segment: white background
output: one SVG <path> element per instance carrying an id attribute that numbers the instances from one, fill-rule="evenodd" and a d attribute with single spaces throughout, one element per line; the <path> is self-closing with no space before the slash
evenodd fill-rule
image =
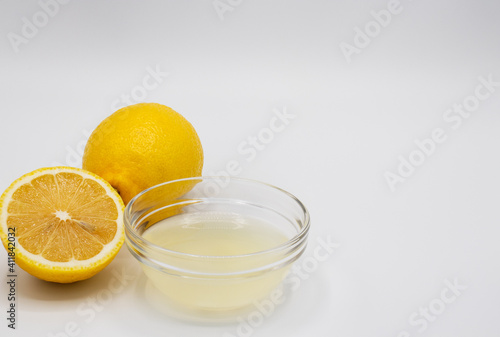
<path id="1" fill-rule="evenodd" d="M 315 269 L 272 315 L 253 330 L 251 336 L 337 336 L 342 337 L 467 336 L 498 337 L 500 333 L 499 202 L 500 86 L 456 129 L 442 118 L 446 111 L 473 94 L 481 76 L 500 81 L 499 6 L 496 0 L 455 1 L 401 0 L 399 13 L 348 61 L 340 47 L 343 42 L 355 46 L 355 28 L 363 29 L 375 19 L 370 12 L 387 9 L 387 1 L 310 1 L 284 0 L 220 1 L 234 4 L 220 17 L 211 1 L 73 1 L 63 5 L 35 34 L 16 47 L 10 42 L 14 33 L 22 37 L 23 26 L 43 9 L 37 1 L 0 1 L 0 151 L 2 158 L 0 185 L 2 190 L 24 173 L 57 163 L 78 166 L 87 134 L 111 113 L 122 94 L 138 93 L 149 68 L 168 73 L 154 90 L 148 90 L 140 101 L 164 103 L 184 115 L 198 130 L 205 152 L 205 174 L 217 173 L 233 158 L 245 167 L 240 176 L 266 181 L 293 192 L 306 204 L 312 214 L 311 246 L 306 255 L 310 256 L 318 238 L 330 237 L 341 246 Z M 68 286 L 42 282 L 19 270 L 17 293 L 18 322 L 15 332 L 7 328 L 7 255 L 0 252 L 0 272 L 4 281 L 0 287 L 0 336 L 62 336 L 69 323 L 79 336 L 212 336 L 237 335 L 238 324 L 215 325 L 187 323 L 165 315 L 147 300 L 148 285 L 128 251 L 124 249 L 106 270 L 90 280 Z M 389 171 L 396 174 L 399 162 L 418 149 L 414 142 L 429 137 L 435 128 L 442 128 L 448 138 L 392 192 L 384 176 Z M 243 141 L 267 128 L 276 108 L 296 116 L 251 162 L 237 149 Z M 90 314 L 80 314 L 77 308 L 88 309 L 88 300 L 99 298 L 121 272 L 135 276 L 124 282 L 124 288 Z M 446 288 L 445 279 L 468 287 L 451 303 L 441 306 L 441 293 Z M 430 305 L 439 311 L 422 331 L 408 320 Z"/>

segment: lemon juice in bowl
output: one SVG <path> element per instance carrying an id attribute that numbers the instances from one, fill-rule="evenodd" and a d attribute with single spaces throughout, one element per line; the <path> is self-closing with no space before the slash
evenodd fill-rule
<path id="1" fill-rule="evenodd" d="M 155 245 L 187 254 L 194 254 L 200 257 L 192 261 L 186 261 L 186 265 L 201 271 L 223 274 L 254 268 L 272 262 L 272 257 L 263 257 L 256 253 L 268 250 L 285 243 L 289 237 L 260 219 L 240 216 L 238 214 L 218 212 L 179 216 L 163 220 L 148 229 L 143 233 L 143 237 Z M 155 285 L 175 302 L 191 309 L 197 309 L 224 310 L 249 305 L 257 299 L 261 298 L 280 283 L 286 275 L 288 269 L 284 268 L 271 272 L 267 272 L 258 277 L 251 278 L 234 276 L 214 277 L 214 282 L 206 282 L 205 277 L 169 277 L 153 268 L 145 267 L 145 272 Z M 234 256 L 247 255 L 244 261 Z"/>
<path id="2" fill-rule="evenodd" d="M 130 251 L 141 263 L 146 275 L 157 288 L 164 293 L 170 302 L 194 313 L 227 313 L 247 307 L 270 294 L 286 276 L 291 265 L 304 252 L 309 226 L 309 216 L 306 209 L 296 198 L 284 191 L 269 185 L 248 180 L 234 178 L 222 188 L 214 188 L 215 178 L 205 177 L 179 180 L 159 185 L 140 194 L 130 202 L 125 211 L 127 242 Z M 161 195 L 170 195 L 169 190 L 187 182 L 196 183 L 192 190 L 176 200 L 162 199 Z"/>

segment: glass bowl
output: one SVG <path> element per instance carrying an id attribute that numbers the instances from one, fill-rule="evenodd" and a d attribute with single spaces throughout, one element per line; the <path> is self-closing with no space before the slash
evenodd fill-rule
<path id="1" fill-rule="evenodd" d="M 227 312 L 248 307 L 265 297 L 284 280 L 292 263 L 299 258 L 305 249 L 310 225 L 309 213 L 303 204 L 291 194 L 279 188 L 260 182 L 238 178 L 220 177 L 197 177 L 166 182 L 143 191 L 130 201 L 125 210 L 126 243 L 131 253 L 140 263 L 147 277 L 174 305 L 192 312 Z"/>

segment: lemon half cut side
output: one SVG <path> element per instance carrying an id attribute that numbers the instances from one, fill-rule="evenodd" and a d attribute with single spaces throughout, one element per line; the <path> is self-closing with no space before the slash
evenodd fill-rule
<path id="1" fill-rule="evenodd" d="M 61 283 L 69 283 L 90 278 L 99 272 L 111 262 L 120 249 L 124 241 L 123 211 L 124 207 L 122 199 L 109 183 L 102 178 L 90 172 L 80 169 L 68 167 L 53 167 L 40 169 L 27 174 L 13 182 L 0 198 L 0 237 L 6 249 L 15 252 L 15 263 L 30 274 L 44 280 Z M 16 236 L 13 248 L 12 236 Z"/>

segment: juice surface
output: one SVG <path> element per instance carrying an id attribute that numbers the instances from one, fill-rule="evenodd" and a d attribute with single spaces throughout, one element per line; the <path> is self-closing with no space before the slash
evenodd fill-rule
<path id="1" fill-rule="evenodd" d="M 206 213 L 182 215 L 163 220 L 155 224 L 144 232 L 143 237 L 153 243 L 166 249 L 189 254 L 211 256 L 225 256 L 249 254 L 271 249 L 287 241 L 288 237 L 270 224 L 256 218 L 244 217 L 231 213 L 212 213 Z"/>

